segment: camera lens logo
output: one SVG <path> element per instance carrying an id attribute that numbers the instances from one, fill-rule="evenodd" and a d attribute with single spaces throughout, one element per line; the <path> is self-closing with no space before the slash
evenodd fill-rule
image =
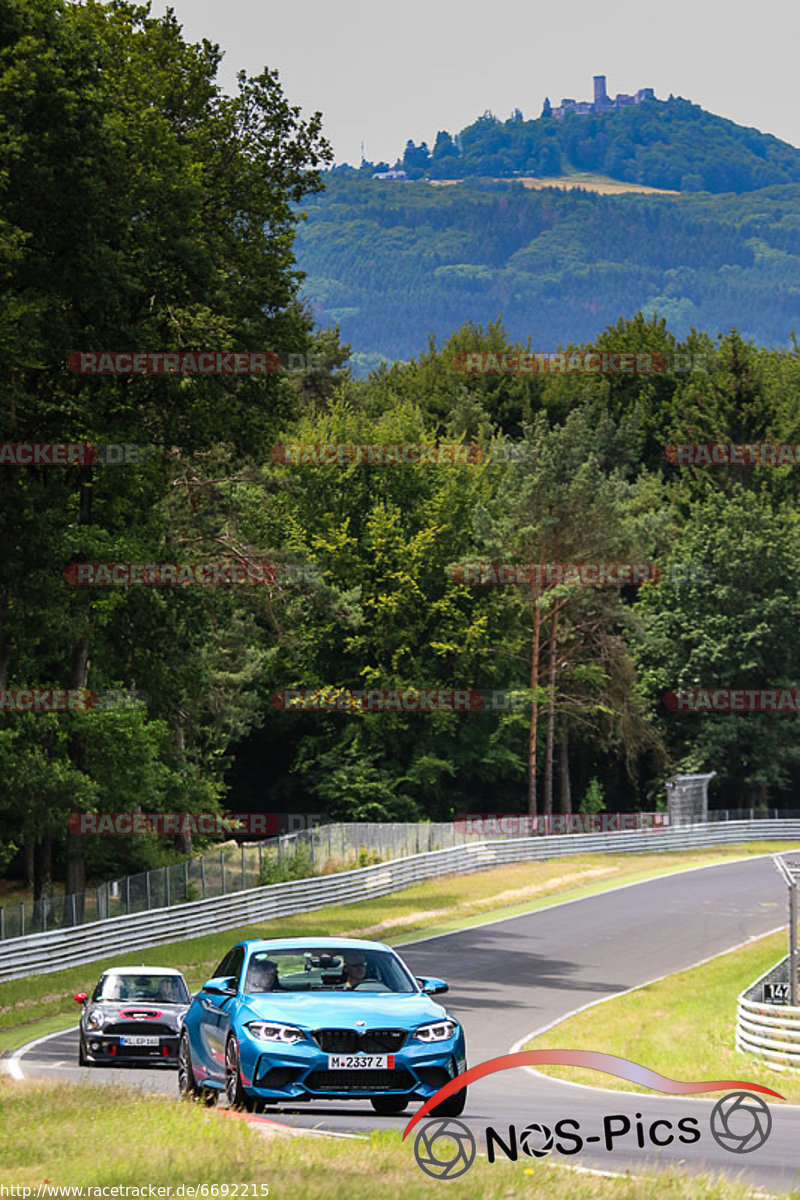
<path id="1" fill-rule="evenodd" d="M 712 1110 L 710 1125 L 712 1136 L 722 1148 L 734 1153 L 749 1153 L 764 1145 L 771 1133 L 772 1119 L 768 1106 L 761 1098 L 743 1091 L 737 1091 L 724 1096 Z"/>
<path id="2" fill-rule="evenodd" d="M 442 1118 L 428 1122 L 420 1130 L 415 1141 L 414 1152 L 417 1163 L 424 1172 L 435 1179 L 454 1179 L 464 1174 L 471 1166 L 475 1158 L 476 1144 L 471 1131 L 462 1123 L 454 1119 Z"/>
<path id="3" fill-rule="evenodd" d="M 530 1157 L 542 1158 L 548 1155 L 553 1147 L 553 1135 L 551 1130 L 546 1126 L 537 1123 L 533 1123 L 524 1128 L 520 1136 L 520 1144 L 523 1151 Z"/>

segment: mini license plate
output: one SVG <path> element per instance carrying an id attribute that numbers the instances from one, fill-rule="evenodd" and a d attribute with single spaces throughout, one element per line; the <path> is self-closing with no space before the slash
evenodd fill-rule
<path id="1" fill-rule="evenodd" d="M 381 1055 L 356 1054 L 352 1055 L 328 1055 L 328 1070 L 352 1070 L 367 1069 L 390 1070 L 394 1069 L 394 1055 Z"/>
<path id="2" fill-rule="evenodd" d="M 120 1044 L 124 1046 L 139 1047 L 159 1047 L 160 1040 L 158 1036 L 137 1036 L 124 1036 L 120 1038 Z"/>

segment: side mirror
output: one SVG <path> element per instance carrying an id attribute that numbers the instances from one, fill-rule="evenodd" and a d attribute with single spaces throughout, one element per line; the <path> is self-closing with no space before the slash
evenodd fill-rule
<path id="1" fill-rule="evenodd" d="M 445 993 L 449 991 L 449 987 L 447 983 L 440 979 L 434 978 L 418 978 L 417 982 L 419 983 L 423 992 L 428 995 L 436 995 Z"/>
<path id="2" fill-rule="evenodd" d="M 236 977 L 215 977 L 206 981 L 202 986 L 202 991 L 220 995 L 235 995 L 237 990 L 237 982 Z"/>
<path id="3" fill-rule="evenodd" d="M 87 993 L 83 992 L 76 992 L 73 998 L 75 1002 L 81 1005 L 84 1005 L 88 999 Z"/>

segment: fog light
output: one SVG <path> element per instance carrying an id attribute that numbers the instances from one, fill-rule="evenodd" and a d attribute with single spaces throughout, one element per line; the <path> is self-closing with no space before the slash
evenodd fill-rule
<path id="1" fill-rule="evenodd" d="M 91 1042 L 90 1046 L 93 1051 L 97 1051 L 100 1047 L 99 1048 L 99 1043 L 95 1042 Z"/>

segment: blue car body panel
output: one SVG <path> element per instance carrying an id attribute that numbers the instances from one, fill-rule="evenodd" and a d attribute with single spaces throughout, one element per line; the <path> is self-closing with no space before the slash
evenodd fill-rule
<path id="1" fill-rule="evenodd" d="M 235 997 L 202 990 L 196 994 L 183 1022 L 189 1038 L 193 1071 L 199 1087 L 224 1089 L 226 1047 L 230 1036 L 237 1040 L 241 1082 L 248 1096 L 269 1100 L 354 1099 L 403 1094 L 425 1099 L 466 1067 L 465 1044 L 462 1027 L 449 1012 L 415 984 L 412 992 L 332 991 L 279 991 L 252 993 L 243 990 L 251 954 L 290 949 L 328 950 L 334 955 L 347 948 L 384 951 L 396 957 L 394 950 L 380 943 L 336 938 L 259 940 L 240 943 L 246 953 Z M 392 1069 L 329 1070 L 329 1054 L 360 1056 L 364 1054 L 393 1054 Z M 303 1040 L 292 1044 L 258 1039 L 246 1026 L 252 1021 L 278 1022 L 299 1028 L 305 1035 Z M 419 1027 L 448 1020 L 455 1022 L 454 1035 L 434 1043 L 413 1039 Z"/>

